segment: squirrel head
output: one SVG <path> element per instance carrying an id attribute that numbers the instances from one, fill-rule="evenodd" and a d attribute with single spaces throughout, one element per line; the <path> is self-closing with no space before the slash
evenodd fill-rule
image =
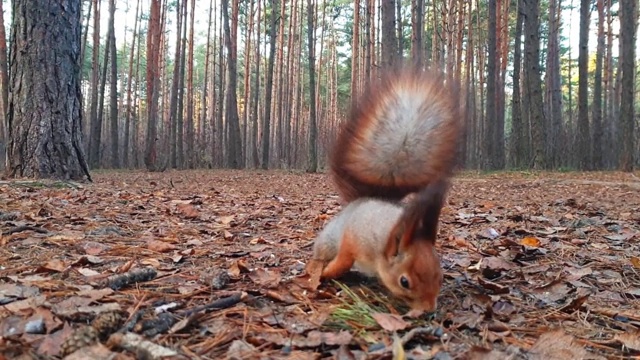
<path id="1" fill-rule="evenodd" d="M 443 274 L 435 246 L 441 209 L 443 205 L 449 182 L 445 180 L 437 180 L 428 186 L 415 197 L 410 203 L 388 237 L 385 249 L 385 255 L 384 268 L 379 272 L 382 283 L 396 296 L 406 301 L 413 310 L 432 312 L 437 309 L 437 300 L 443 281 Z"/>

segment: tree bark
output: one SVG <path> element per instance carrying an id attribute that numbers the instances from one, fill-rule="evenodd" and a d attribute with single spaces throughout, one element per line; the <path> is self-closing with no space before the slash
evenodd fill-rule
<path id="1" fill-rule="evenodd" d="M 14 0 L 12 4 L 13 23 L 12 27 L 9 80 L 11 89 L 8 99 L 7 119 L 9 136 L 7 174 L 11 177 L 52 178 L 70 180 L 91 179 L 83 150 L 82 127 L 82 104 L 79 74 L 81 42 L 81 20 L 80 1 L 66 0 L 48 1 Z"/>
<path id="2" fill-rule="evenodd" d="M 360 0 L 356 0 L 354 3 L 354 14 L 353 29 L 351 69 L 351 107 L 355 106 L 358 94 L 358 82 L 359 74 L 358 67 L 359 63 L 360 41 L 360 36 L 359 32 L 360 26 Z M 313 24 L 313 19 L 308 19 L 309 23 L 308 26 L 311 27 Z M 308 54 L 311 60 L 312 54 Z M 312 50 L 310 46 L 309 50 Z M 311 28 L 308 30 L 311 31 Z"/>
<path id="3" fill-rule="evenodd" d="M 161 17 L 160 11 L 161 5 L 161 0 L 151 0 L 151 8 L 149 22 L 149 28 L 147 34 L 147 99 L 147 129 L 145 149 L 145 165 L 148 171 L 157 171 L 157 131 L 158 101 L 160 88 L 159 75 L 159 54 L 161 35 L 160 27 Z"/>
<path id="4" fill-rule="evenodd" d="M 620 13 L 620 60 L 621 97 L 620 104 L 620 125 L 622 145 L 620 161 L 620 170 L 628 172 L 633 171 L 635 163 L 634 161 L 635 143 L 634 133 L 635 113 L 634 107 L 635 95 L 635 66 L 636 60 L 635 53 L 636 35 L 638 24 L 638 4 L 637 0 L 620 0 L 619 5 L 622 10 Z"/>
<path id="5" fill-rule="evenodd" d="M 189 19 L 190 17 L 188 48 L 187 71 L 187 84 L 186 88 L 187 92 L 186 127 L 186 167 L 191 170 L 194 166 L 195 158 L 194 149 L 195 145 L 194 126 L 194 85 L 193 87 L 194 46 L 195 0 L 191 0 L 190 10 Z"/>
<path id="6" fill-rule="evenodd" d="M 8 68 L 6 35 L 5 30 L 3 6 L 2 1 L 0 1 L 0 73 L 1 99 L 0 110 L 2 114 L 0 117 L 0 150 L 6 142 L 5 139 L 7 128 L 5 124 L 6 120 L 8 105 L 8 91 L 9 81 L 7 67 Z M 4 164 L 4 153 L 0 151 L 0 164 Z"/>
<path id="7" fill-rule="evenodd" d="M 398 42 L 396 36 L 396 31 L 395 23 L 396 19 L 395 14 L 395 0 L 381 0 L 380 10 L 381 8 L 382 35 L 381 33 L 382 41 L 382 46 L 381 50 L 383 66 L 389 67 L 394 65 L 398 57 Z"/>
<path id="8" fill-rule="evenodd" d="M 522 0 L 518 0 L 517 11 L 515 35 L 515 46 L 513 58 L 513 92 L 511 101 L 512 127 L 510 141 L 510 162 L 512 167 L 520 168 L 525 165 L 526 154 L 525 139 L 526 134 L 523 122 L 521 100 L 520 74 L 521 70 L 522 44 L 521 39 L 522 35 L 524 18 L 523 13 L 523 5 Z"/>
<path id="9" fill-rule="evenodd" d="M 309 162 L 307 170 L 309 172 L 316 172 L 318 167 L 317 150 L 317 127 L 316 118 L 315 69 L 315 30 L 313 8 L 313 0 L 308 0 L 307 17 L 308 27 L 307 32 L 308 36 L 309 68 L 310 109 L 309 132 Z"/>
<path id="10" fill-rule="evenodd" d="M 133 39 L 131 45 L 129 57 L 129 66 L 127 78 L 126 103 L 125 118 L 125 124 L 123 144 L 123 165 L 127 168 L 129 165 L 130 130 L 132 113 L 135 109 L 132 105 L 132 94 L 133 72 L 134 55 L 136 48 L 136 42 L 138 35 L 139 11 L 141 0 L 137 0 L 133 33 Z"/>
<path id="11" fill-rule="evenodd" d="M 262 0 L 257 0 L 257 13 L 258 13 L 256 34 L 255 54 L 254 58 L 255 60 L 255 72 L 252 83 L 252 88 L 255 89 L 251 94 L 252 99 L 251 104 L 252 109 L 251 113 L 252 131 L 252 152 L 253 168 L 259 168 L 260 164 L 258 149 L 258 108 L 260 77 L 260 64 L 261 60 L 260 53 L 261 16 L 262 12 L 261 7 Z"/>
<path id="12" fill-rule="evenodd" d="M 540 66 L 540 43 L 539 39 L 540 17 L 540 0 L 522 0 L 525 12 L 524 33 L 525 42 L 524 47 L 525 57 L 523 66 L 525 70 L 525 82 L 526 92 L 529 99 L 529 115 L 532 134 L 532 141 L 534 156 L 533 165 L 534 169 L 543 169 L 546 165 L 546 161 L 544 151 L 544 145 L 543 128 L 545 125 L 543 106 L 542 84 Z"/>
<path id="13" fill-rule="evenodd" d="M 100 23 L 100 2 L 97 0 L 93 0 L 94 15 L 93 34 L 92 63 L 91 95 L 90 106 L 90 119 L 89 117 L 90 127 L 88 159 L 90 167 L 95 168 L 98 166 L 99 160 L 100 144 L 101 138 L 102 124 L 98 123 L 98 96 L 99 74 Z"/>
<path id="14" fill-rule="evenodd" d="M 117 83 L 118 79 L 117 70 L 117 55 L 114 24 L 115 12 L 115 0 L 110 0 L 109 3 L 110 18 L 109 23 L 109 28 L 110 44 L 109 49 L 106 49 L 110 56 L 110 67 L 111 71 L 110 76 L 110 117 L 111 157 L 111 167 L 115 169 L 120 168 L 119 155 L 119 148 L 118 113 L 118 100 Z"/>
<path id="15" fill-rule="evenodd" d="M 596 66 L 594 75 L 593 98 L 592 112 L 593 132 L 593 169 L 601 169 L 603 166 L 603 149 L 604 131 L 602 119 L 602 87 L 603 83 L 602 78 L 604 53 L 605 49 L 604 24 L 604 0 L 597 0 L 598 20 L 597 33 Z"/>
<path id="16" fill-rule="evenodd" d="M 497 148 L 498 144 L 495 142 L 498 124 L 497 113 L 497 88 L 498 82 L 497 78 L 498 74 L 497 67 L 498 56 L 497 39 L 497 4 L 496 0 L 489 0 L 488 7 L 488 51 L 487 62 L 486 113 L 485 117 L 487 126 L 484 135 L 485 162 L 484 166 L 486 169 L 493 170 L 497 169 L 499 161 Z"/>
<path id="17" fill-rule="evenodd" d="M 225 33 L 225 40 L 227 51 L 227 74 L 226 103 L 225 116 L 229 131 L 228 140 L 227 166 L 235 169 L 242 168 L 243 163 L 241 134 L 239 126 L 239 121 L 237 105 L 237 96 L 236 92 L 237 84 L 237 67 L 236 30 L 232 31 L 229 21 L 228 1 L 222 1 L 223 9 Z M 234 7 L 233 16 L 237 18 L 237 0 L 234 0 Z M 233 19 L 236 26 L 238 21 Z"/>
<path id="18" fill-rule="evenodd" d="M 269 33 L 270 41 L 270 47 L 267 74 L 265 94 L 264 119 L 262 133 L 262 146 L 263 150 L 262 155 L 262 169 L 268 169 L 269 165 L 270 151 L 270 135 L 271 109 L 273 82 L 273 77 L 276 46 L 276 28 L 278 24 L 278 14 L 279 0 L 271 0 L 271 17 Z"/>
<path id="19" fill-rule="evenodd" d="M 560 155 L 563 149 L 562 102 L 562 94 L 560 74 L 560 45 L 559 40 L 560 24 L 561 0 L 551 0 L 549 3 L 549 30 L 547 64 L 546 108 L 547 110 L 546 115 L 549 121 L 544 129 L 545 131 L 544 136 L 548 145 L 547 148 L 547 166 L 552 167 L 556 167 L 560 165 Z"/>
<path id="20" fill-rule="evenodd" d="M 589 28 L 590 0 L 581 0 L 580 11 L 579 51 L 579 58 L 578 62 L 579 72 L 577 136 L 577 144 L 576 148 L 578 159 L 578 168 L 581 170 L 589 170 L 592 168 L 589 121 L 588 108 L 588 46 Z"/>
<path id="21" fill-rule="evenodd" d="M 412 12 L 412 41 L 411 48 L 412 60 L 416 65 L 422 66 L 423 62 L 423 49 L 424 47 L 422 37 L 424 29 L 424 0 L 411 0 Z"/>

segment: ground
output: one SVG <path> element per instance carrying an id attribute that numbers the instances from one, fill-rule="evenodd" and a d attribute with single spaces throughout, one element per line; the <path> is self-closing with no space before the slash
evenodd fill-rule
<path id="1" fill-rule="evenodd" d="M 640 356 L 640 173 L 459 173 L 442 214 L 438 249 L 446 276 L 437 314 L 415 318 L 406 316 L 407 308 L 372 280 L 351 274 L 338 282 L 313 283 L 305 267 L 311 255 L 313 237 L 339 209 L 339 199 L 326 175 L 279 171 L 171 171 L 162 173 L 132 172 L 93 172 L 94 183 L 83 184 L 25 180 L 0 181 L 0 358 L 135 359 L 190 359 L 327 358 L 356 359 L 632 359 Z"/>

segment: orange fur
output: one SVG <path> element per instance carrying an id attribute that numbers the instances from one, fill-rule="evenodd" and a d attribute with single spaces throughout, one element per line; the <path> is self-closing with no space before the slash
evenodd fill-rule
<path id="1" fill-rule="evenodd" d="M 391 293 L 407 302 L 413 310 L 432 311 L 437 308 L 437 299 L 442 285 L 443 275 L 435 245 L 440 215 L 459 153 L 458 149 L 463 133 L 463 115 L 456 86 L 439 74 L 410 67 L 389 70 L 378 82 L 371 83 L 362 95 L 337 138 L 329 158 L 329 162 L 332 178 L 345 204 L 341 212 L 328 223 L 315 240 L 313 257 L 324 262 L 323 279 L 339 277 L 353 267 L 379 279 Z M 404 205 L 399 202 L 408 194 L 415 194 Z"/>

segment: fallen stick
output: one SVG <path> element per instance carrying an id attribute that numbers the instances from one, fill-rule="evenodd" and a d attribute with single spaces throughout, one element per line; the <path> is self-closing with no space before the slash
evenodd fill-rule
<path id="1" fill-rule="evenodd" d="M 210 310 L 215 309 L 225 309 L 233 306 L 247 298 L 248 294 L 245 292 L 240 292 L 227 297 L 218 299 L 208 304 L 202 305 L 185 311 L 181 314 L 188 317 L 197 312 Z"/>
<path id="2" fill-rule="evenodd" d="M 35 226 L 23 225 L 21 226 L 17 226 L 6 231 L 1 234 L 5 235 L 9 235 L 20 232 L 27 231 L 32 231 L 43 234 L 47 234 L 50 232 L 49 231 L 43 228 Z"/>

